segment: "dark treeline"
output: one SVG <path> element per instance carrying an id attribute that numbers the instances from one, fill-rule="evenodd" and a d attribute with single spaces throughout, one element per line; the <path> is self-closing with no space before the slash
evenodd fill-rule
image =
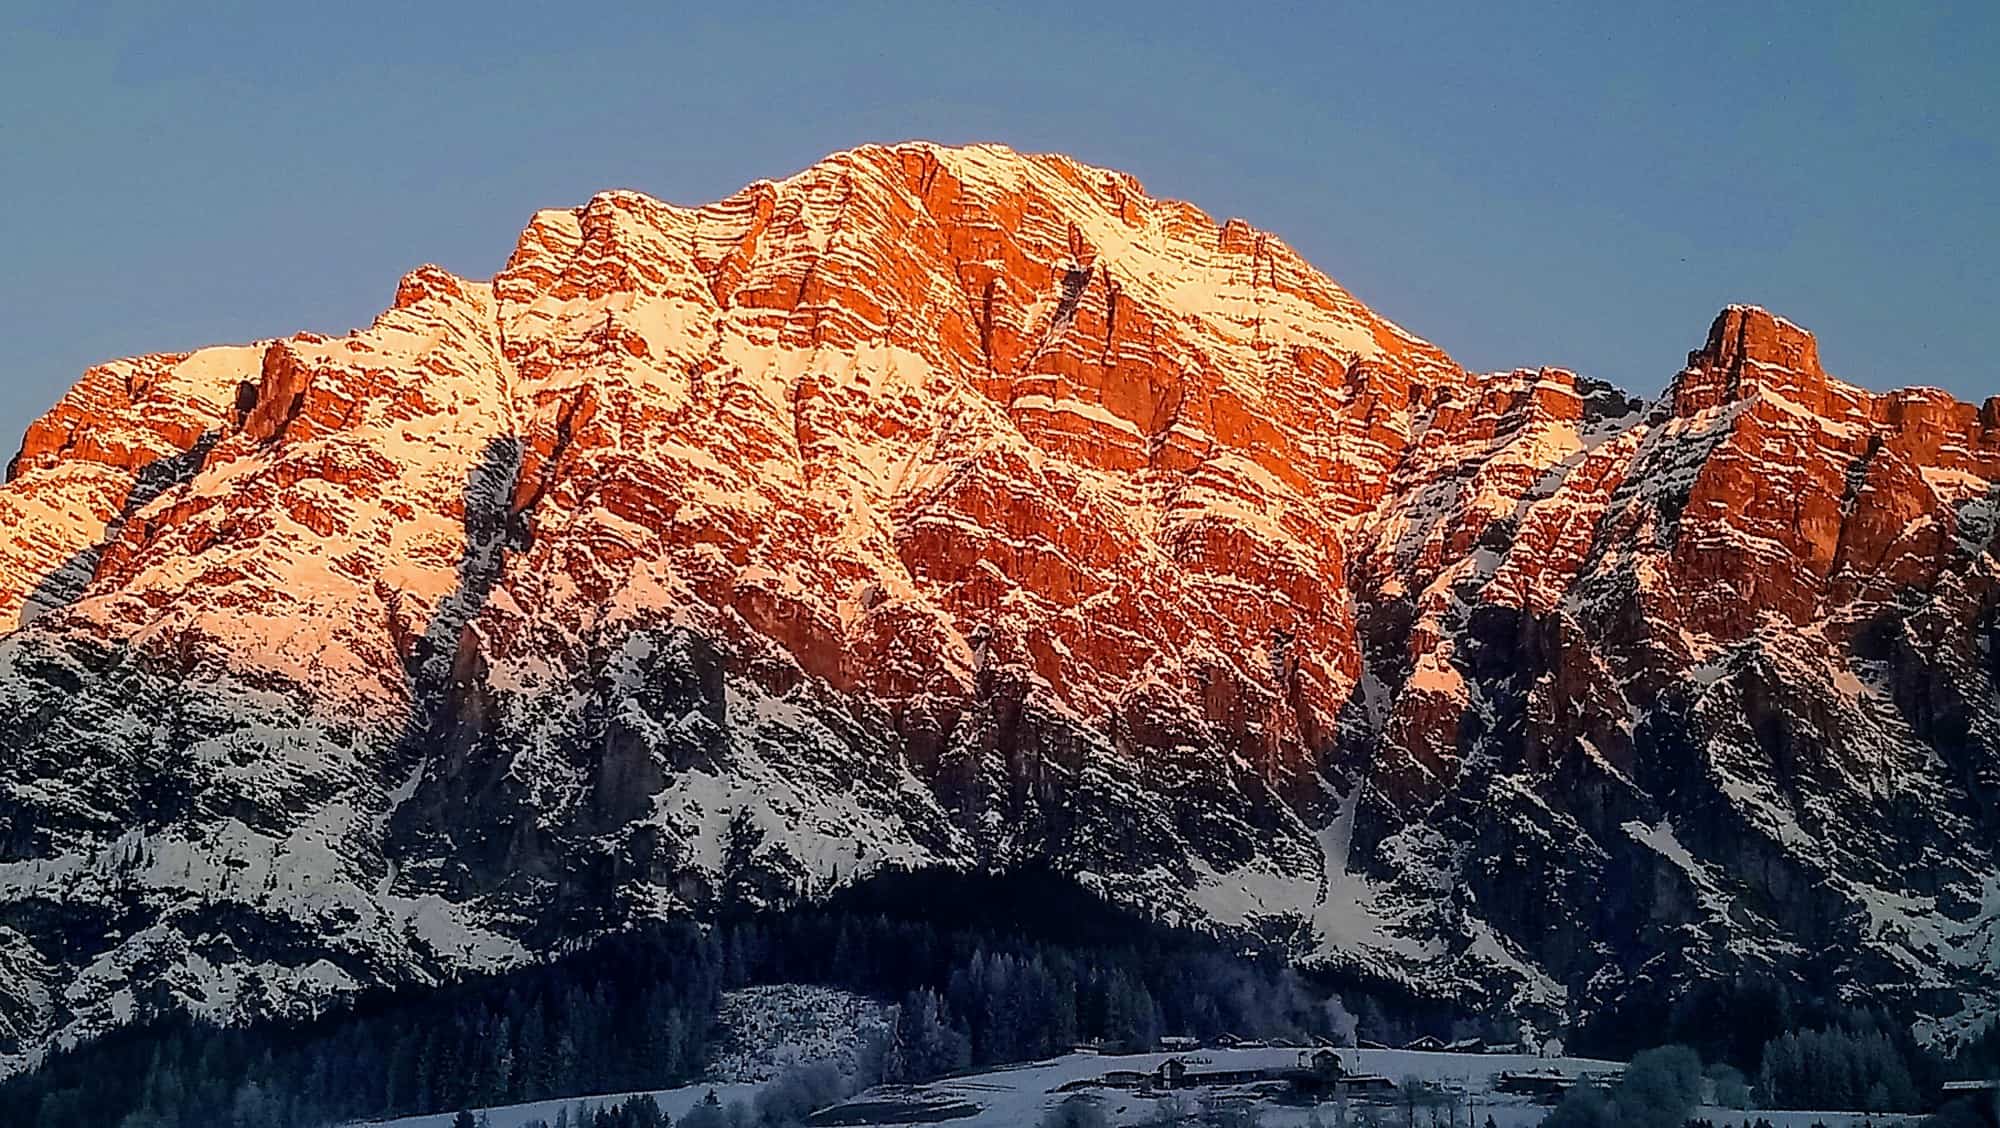
<path id="1" fill-rule="evenodd" d="M 747 982 L 824 982 L 903 1003 L 897 1039 L 927 1053 L 939 1038 L 963 1037 L 962 1052 L 946 1046 L 951 1063 L 923 1061 L 899 1071 L 890 1045 L 889 1077 L 929 1075 L 960 1067 L 1044 1056 L 1086 1039 L 1123 1048 L 1150 1048 L 1162 1034 L 1262 1036 L 1323 1033 L 1331 1029 L 1324 1002 L 1281 960 L 1233 955 L 1199 934 L 1156 926 L 1096 901 L 1075 887 L 1025 876 L 969 884 L 964 879 L 900 874 L 889 882 L 898 893 L 884 904 L 873 887 L 826 907 L 747 921 L 733 929 L 727 963 Z"/>
<path id="2" fill-rule="evenodd" d="M 992 877 L 889 873 L 847 889 L 821 905 L 725 918 L 707 927 L 671 922 L 606 939 L 583 953 L 442 987 L 377 994 L 310 1023 L 224 1028 L 179 1017 L 123 1030 L 50 1059 L 39 1071 L 0 1082 L 0 1108 L 32 1110 L 46 1128 L 207 1128 L 212 1125 L 305 1126 L 589 1094 L 675 1086 L 696 1080 L 709 1051 L 722 991 L 762 983 L 812 983 L 845 988 L 899 1004 L 891 1033 L 864 1056 L 863 1076 L 801 1075 L 771 1087 L 769 1106 L 753 1109 L 756 1124 L 796 1124 L 807 1110 L 875 1079 L 910 1080 L 1055 1053 L 1084 1040 L 1124 1049 L 1152 1048 L 1162 1035 L 1267 1037 L 1340 1033 L 1348 1018 L 1327 1000 L 1335 983 L 1307 984 L 1280 960 L 1230 952 L 1205 935 L 1151 924 L 1045 872 Z M 1979 1076 L 2000 1064 L 2000 1033 L 1990 1029 L 1950 1063 L 1933 1059 L 1884 1014 L 1801 1005 L 1782 990 L 1755 984 L 1706 984 L 1655 1015 L 1662 1032 L 1694 1044 L 1699 1058 L 1741 1067 L 1766 1107 L 1824 1103 L 1835 1093 L 1846 1107 L 1890 1111 L 1920 1108 L 1944 1076 Z M 1391 988 L 1365 996 L 1350 988 L 1364 1035 L 1394 1041 L 1419 1033 L 1499 1032 Z M 1576 1038 L 1573 1051 L 1616 1054 L 1615 1028 L 1598 1025 L 1596 1042 Z"/>
<path id="3" fill-rule="evenodd" d="M 553 1125 L 544 1119 L 529 1120 L 525 1128 L 670 1128 L 671 1118 L 664 1114 L 651 1095 L 639 1095 L 615 1102 L 603 1102 L 593 1106 L 588 1102 L 579 1102 L 574 1117 L 567 1107 L 560 1110 Z M 705 1121 L 712 1121 L 715 1128 L 725 1128 L 726 1122 L 713 1113 L 705 1115 L 684 1117 L 681 1124 L 697 1128 Z M 454 1120 L 453 1128 L 480 1128 L 480 1121 L 463 1109 Z"/>
<path id="4" fill-rule="evenodd" d="M 1572 1041 L 1595 1055 L 1621 1057 L 1647 1045 L 1664 1041 L 1688 1045 L 1704 1060 L 1735 1065 L 1754 1081 L 1757 1103 L 1766 1108 L 1839 1108 L 1866 1111 L 1920 1111 L 1955 1068 L 1917 1042 L 1907 1023 L 1894 1021 L 1885 1011 L 1847 1006 L 1783 981 L 1754 977 L 1696 983 L 1681 992 L 1632 993 L 1628 1005 L 1596 1015 Z"/>
<path id="5" fill-rule="evenodd" d="M 1915 1067 L 1890 1034 L 1876 1026 L 1873 1016 L 1863 1014 L 1852 1024 L 1784 1033 L 1766 1045 L 1758 1073 L 1757 1093 L 1760 1103 L 1770 1108 L 1827 1108 L 1885 1112 L 1920 1111 L 1927 1106 L 1917 1075 L 1935 1073 L 1919 1058 Z"/>
<path id="6" fill-rule="evenodd" d="M 221 1028 L 181 1017 L 123 1030 L 50 1059 L 40 1070 L 0 1083 L 0 1108 L 35 1110 L 43 1128 L 208 1128 L 213 1125 L 303 1126 L 688 1083 L 696 1078 L 707 1052 L 722 990 L 760 983 L 799 982 L 842 987 L 902 1003 L 877 1067 L 888 1079 L 910 1079 L 1055 1052 L 1083 1039 L 1145 1049 L 1164 1033 L 1267 1035 L 1325 1033 L 1331 1021 L 1322 1003 L 1283 962 L 1233 955 L 1199 934 L 1152 924 L 1043 873 L 993 878 L 896 874 L 875 879 L 819 906 L 725 920 L 708 928 L 669 923 L 607 939 L 584 953 L 439 988 L 380 994 L 307 1024 Z"/>
<path id="7" fill-rule="evenodd" d="M 1991 1023 L 1959 1046 L 1951 1056 L 1941 1057 L 1916 1041 L 1907 1025 L 1878 1010 L 1847 1009 L 1826 1022 L 1787 1030 L 1765 1042 L 1753 1072 L 1756 1100 L 1766 1108 L 1833 1108 L 1866 1111 L 1913 1112 L 1931 1108 L 1945 1080 L 2000 1076 L 2000 1022 Z"/>
<path id="8" fill-rule="evenodd" d="M 691 925 L 677 925 L 607 940 L 590 953 L 427 991 L 379 996 L 301 1027 L 272 1023 L 228 1029 L 179 1017 L 121 1031 L 71 1052 L 55 1055 L 40 1071 L 0 1084 L 0 1107 L 40 1109 L 37 1125 L 103 1128 L 163 1128 L 180 1125 L 300 1125 L 640 1087 L 691 1075 L 700 1065 L 723 982 L 715 943 Z"/>
<path id="9" fill-rule="evenodd" d="M 1596 1011 L 1569 1041 L 1603 1057 L 1627 1057 L 1646 1048 L 1664 1043 L 1685 1045 L 1695 1050 L 1704 1061 L 1726 1061 L 1754 1074 L 1767 1043 L 1788 1032 L 1839 1021 L 1842 1008 L 1777 977 L 1743 976 L 1734 978 L 1706 980 L 1681 986 L 1662 982 L 1651 989 L 1637 988 L 1626 992 L 1618 1004 Z"/>
<path id="10" fill-rule="evenodd" d="M 1946 1067 L 1947 1075 L 1953 1079 L 1989 1078 L 2000 1076 L 2000 1020 L 1995 1020 L 1966 1042 Z"/>

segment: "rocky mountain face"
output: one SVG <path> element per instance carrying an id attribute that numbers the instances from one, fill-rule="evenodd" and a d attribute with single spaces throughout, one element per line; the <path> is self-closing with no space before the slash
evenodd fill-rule
<path id="1" fill-rule="evenodd" d="M 0 503 L 0 1047 L 12 1061 L 171 1006 L 222 1018 L 308 1014 L 366 985 L 420 983 L 526 960 L 633 922 L 813 895 L 886 864 L 994 867 L 1045 860 L 1114 898 L 1173 919 L 1260 934 L 1293 954 L 1542 1019 L 1571 1020 L 1704 979 L 1765 976 L 1893 1006 L 1944 1040 L 2000 1005 L 2000 694 L 1995 607 L 2000 604 L 2000 400 L 1976 409 L 1929 389 L 1876 394 L 1826 376 L 1809 333 L 1757 308 L 1729 307 L 1656 402 L 1557 369 L 1478 375 L 1362 305 L 1273 236 L 1146 195 L 1132 178 L 1056 157 L 916 144 L 854 151 L 699 209 L 619 191 L 536 216 L 490 282 L 419 268 L 368 330 L 139 358 L 93 368 L 25 437 Z"/>

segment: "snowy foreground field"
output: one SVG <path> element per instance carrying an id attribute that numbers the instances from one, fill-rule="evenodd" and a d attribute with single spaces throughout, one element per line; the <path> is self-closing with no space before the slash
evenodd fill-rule
<path id="1" fill-rule="evenodd" d="M 859 1096 L 850 1105 L 893 1094 L 917 1094 L 924 1103 L 942 1107 L 978 1105 L 978 1114 L 945 1121 L 953 1128 L 995 1128 L 1036 1125 L 1044 1113 L 1069 1095 L 1056 1090 L 1068 1082 L 1099 1076 L 1111 1069 L 1150 1071 L 1169 1058 L 1180 1057 L 1203 1069 L 1243 1069 L 1290 1066 L 1297 1060 L 1297 1051 L 1286 1049 L 1207 1049 L 1192 1053 L 1107 1056 L 1075 1054 L 912 1087 L 884 1087 Z M 1491 1091 L 1494 1074 L 1504 1071 L 1553 1068 L 1571 1076 L 1623 1068 L 1621 1062 L 1578 1058 L 1544 1059 L 1530 1055 L 1475 1055 L 1399 1050 L 1343 1050 L 1342 1057 L 1351 1072 L 1382 1075 L 1398 1081 L 1410 1076 L 1459 1088 L 1478 1125 L 1490 1114 L 1499 1128 L 1523 1128 L 1539 1123 L 1549 1109 L 1528 1098 Z M 1112 1125 L 1126 1126 L 1153 1123 L 1156 1111 L 1154 1095 L 1100 1088 L 1103 1109 Z M 1758 1113 L 1779 1128 L 1802 1128 L 1819 1120 L 1834 1128 L 1869 1119 L 1855 1113 Z M 1308 1123 L 1310 1108 L 1267 1102 L 1262 1105 L 1263 1123 L 1271 1128 L 1291 1128 Z M 1743 1119 L 1744 1113 L 1706 1109 L 1699 1112 L 1720 1124 Z M 1383 1124 L 1402 1124 L 1402 1110 L 1377 1104 Z M 1334 1113 L 1330 1104 L 1321 1107 L 1320 1119 L 1331 1125 Z M 1190 1107 L 1203 1095 L 1198 1091 L 1187 1092 Z M 1873 1124 L 1895 1123 L 1899 1118 L 1875 1117 Z"/>
<path id="2" fill-rule="evenodd" d="M 1293 1065 L 1298 1052 L 1286 1049 L 1208 1049 L 1186 1054 L 1097 1055 L 1072 1054 L 1045 1061 L 1006 1066 L 918 1086 L 880 1086 L 836 1107 L 843 1126 L 937 1123 L 952 1128 L 1033 1128 L 1045 1113 L 1070 1094 L 1057 1091 L 1070 1082 L 1097 1077 L 1113 1069 L 1150 1071 L 1172 1056 L 1212 1069 L 1279 1067 Z M 1490 1114 L 1499 1128 L 1524 1128 L 1538 1123 L 1549 1110 L 1528 1098 L 1492 1092 L 1492 1076 L 1503 1070 L 1554 1068 L 1568 1074 L 1598 1073 L 1622 1067 L 1620 1062 L 1575 1058 L 1551 1060 L 1524 1055 L 1471 1055 L 1398 1050 L 1346 1050 L 1341 1052 L 1350 1070 L 1400 1079 L 1411 1076 L 1461 1087 L 1477 1125 Z M 662 1108 L 677 1121 L 713 1089 L 721 1101 L 751 1100 L 760 1083 L 696 1084 L 654 1093 Z M 1915 1118 L 1835 1112 L 1766 1112 L 1746 1114 L 1766 1119 L 1778 1128 L 1804 1128 L 1818 1121 L 1834 1128 L 1866 1125 L 1892 1125 Z M 1126 1127 L 1152 1122 L 1156 1111 L 1154 1097 L 1127 1090 L 1097 1089 L 1110 1124 Z M 488 1110 L 490 1128 L 517 1128 L 537 1118 L 553 1123 L 560 1108 L 576 1109 L 576 1099 L 532 1103 Z M 1267 1128 L 1293 1128 L 1306 1124 L 1310 1113 L 1305 1107 L 1266 1103 L 1261 1107 Z M 448 1128 L 451 1116 L 437 1115 L 389 1121 L 386 1128 Z M 1743 1122 L 1746 1113 L 1705 1108 L 1697 1113 L 1720 1125 Z M 1384 1124 L 1402 1124 L 1402 1110 L 1376 1105 Z M 584 1098 L 586 1104 L 614 1103 L 627 1094 Z M 1330 1104 L 1320 1111 L 1325 1124 L 1334 1122 Z M 1191 1108 L 1203 1091 L 1190 1090 L 1186 1092 Z"/>

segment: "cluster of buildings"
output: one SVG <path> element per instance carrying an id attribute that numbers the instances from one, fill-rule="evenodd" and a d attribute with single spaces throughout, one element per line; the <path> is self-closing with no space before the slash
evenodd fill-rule
<path id="1" fill-rule="evenodd" d="M 1350 1071 L 1335 1045 L 1324 1037 L 1305 1042 L 1281 1039 L 1251 1040 L 1222 1035 L 1207 1041 L 1182 1035 L 1159 1038 L 1159 1047 L 1171 1055 L 1150 1069 L 1112 1069 L 1097 1077 L 1072 1081 L 1065 1089 L 1111 1088 L 1163 1094 L 1187 1089 L 1260 1087 L 1269 1096 L 1312 1102 L 1350 1096 L 1379 1099 L 1396 1091 L 1398 1082 L 1385 1075 Z M 1427 1035 L 1396 1047 L 1362 1039 L 1357 1048 L 1476 1055 L 1510 1054 L 1558 1058 L 1564 1053 L 1560 1042 L 1552 1038 L 1540 1043 L 1496 1044 L 1477 1037 L 1451 1041 Z M 1616 1073 L 1578 1076 L 1549 1068 L 1496 1073 L 1494 1082 L 1501 1091 L 1553 1099 L 1577 1084 L 1616 1084 Z M 1218 1065 L 1194 1054 L 1205 1048 L 1232 1050 L 1263 1049 L 1296 1049 L 1296 1059 L 1291 1065 Z M 1098 1046 L 1077 1048 L 1096 1052 Z"/>
<path id="2" fill-rule="evenodd" d="M 1507 1042 L 1490 1042 L 1482 1038 L 1468 1038 L 1449 1041 L 1430 1035 L 1423 1035 L 1399 1047 L 1368 1040 L 1361 1040 L 1356 1044 L 1363 1049 L 1400 1049 L 1425 1052 L 1443 1052 L 1447 1053 L 1529 1055 L 1547 1058 L 1561 1058 L 1564 1053 L 1563 1043 L 1555 1037 L 1539 1041 Z"/>
<path id="3" fill-rule="evenodd" d="M 1316 1100 L 1338 1095 L 1393 1091 L 1396 1083 L 1384 1076 L 1348 1072 L 1337 1051 L 1329 1047 L 1301 1049 L 1293 1066 L 1214 1067 L 1179 1056 L 1167 1058 L 1151 1070 L 1112 1070 L 1097 1078 L 1072 1082 L 1067 1089 L 1103 1087 L 1166 1093 L 1186 1089 L 1270 1085 L 1301 1099 Z M 1236 1048 L 1261 1048 L 1239 1044 Z"/>
<path id="4" fill-rule="evenodd" d="M 1560 1097 L 1571 1089 L 1580 1086 L 1613 1087 L 1623 1078 L 1622 1070 L 1610 1070 L 1577 1074 L 1566 1074 L 1554 1069 L 1504 1071 L 1494 1076 L 1494 1087 L 1497 1092 L 1553 1099 Z"/>

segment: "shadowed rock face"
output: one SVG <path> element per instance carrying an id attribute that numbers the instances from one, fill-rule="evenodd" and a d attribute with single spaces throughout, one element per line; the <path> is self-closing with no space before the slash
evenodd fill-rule
<path id="1" fill-rule="evenodd" d="M 514 961 L 634 920 L 711 911 L 735 897 L 806 897 L 886 863 L 995 866 L 1042 859 L 1158 914 L 1277 937 L 1296 954 L 1542 1017 L 1602 1014 L 1712 975 L 1764 976 L 1886 1001 L 1945 1038 L 2000 1001 L 1993 610 L 2000 415 L 1924 389 L 1876 395 L 1826 376 L 1808 333 L 1757 308 L 1729 307 L 1657 403 L 1554 368 L 1479 376 L 1369 310 L 1268 234 L 1145 195 L 1131 178 L 1054 156 L 909 145 L 857 150 L 696 210 L 621 191 L 536 216 L 490 283 L 419 268 L 369 330 L 117 362 L 94 369 L 29 433 L 0 493 L 0 652 L 0 1047 L 16 1055 L 168 1005 L 217 1016 L 301 1012 L 370 983 L 424 982 Z"/>

